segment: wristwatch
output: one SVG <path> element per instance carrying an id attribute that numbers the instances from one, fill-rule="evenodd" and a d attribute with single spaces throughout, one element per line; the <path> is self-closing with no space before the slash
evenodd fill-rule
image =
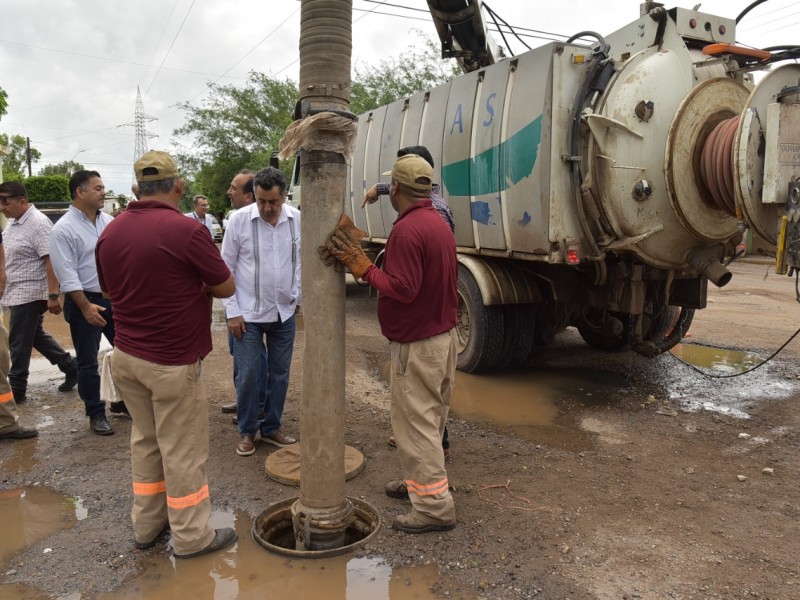
<path id="1" fill-rule="evenodd" d="M 59 298 L 59 294 L 55 293 L 52 293 L 48 294 L 48 299 L 51 300 L 58 300 Z"/>

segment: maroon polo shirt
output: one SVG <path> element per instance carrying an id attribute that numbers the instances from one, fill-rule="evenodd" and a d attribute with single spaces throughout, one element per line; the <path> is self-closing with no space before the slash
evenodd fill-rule
<path id="1" fill-rule="evenodd" d="M 206 356 L 212 349 L 210 326 L 210 304 L 204 285 L 213 286 L 224 283 L 231 275 L 204 226 L 165 203 L 152 200 L 131 202 L 125 211 L 111 222 L 102 233 L 96 245 L 96 258 L 101 289 L 110 296 L 114 312 L 115 346 L 124 352 L 147 361 L 165 365 L 188 365 Z"/>
<path id="2" fill-rule="evenodd" d="M 420 340 L 446 332 L 456 325 L 458 318 L 457 283 L 458 269 L 454 236 L 447 224 L 433 207 L 431 200 L 422 200 L 414 203 L 399 215 L 387 241 L 382 268 L 369 267 L 363 278 L 380 292 L 378 300 L 378 317 L 383 335 L 391 341 L 406 343 Z"/>

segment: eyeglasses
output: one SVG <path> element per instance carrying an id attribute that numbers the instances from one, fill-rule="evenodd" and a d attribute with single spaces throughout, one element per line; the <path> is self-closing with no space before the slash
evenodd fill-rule
<path id="1" fill-rule="evenodd" d="M 6 196 L 0 196 L 0 204 L 7 204 L 9 200 L 14 199 L 12 198 L 17 198 L 22 197 L 19 195 L 10 195 Z"/>

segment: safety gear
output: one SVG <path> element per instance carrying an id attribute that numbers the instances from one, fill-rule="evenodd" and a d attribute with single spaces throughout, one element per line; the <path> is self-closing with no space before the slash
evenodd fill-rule
<path id="1" fill-rule="evenodd" d="M 333 238 L 338 234 L 348 243 L 360 248 L 360 240 L 367 235 L 367 232 L 357 228 L 351 220 L 346 214 L 342 214 L 336 228 L 326 242 L 318 248 L 319 255 L 328 267 L 334 265 L 337 271 L 341 270 L 342 262 L 348 266 L 346 261 L 340 259 L 330 246 Z M 360 274 L 355 277 L 360 277 Z"/>

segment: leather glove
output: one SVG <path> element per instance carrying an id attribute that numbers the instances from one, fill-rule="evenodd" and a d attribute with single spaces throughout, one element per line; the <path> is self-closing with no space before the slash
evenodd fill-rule
<path id="1" fill-rule="evenodd" d="M 360 246 L 359 241 L 368 234 L 366 232 L 357 228 L 346 214 L 342 214 L 337 224 L 336 228 L 327 241 L 322 245 L 318 247 L 318 253 L 327 266 L 335 266 L 336 271 L 341 271 L 342 263 L 338 262 L 337 258 L 332 254 L 328 248 L 330 241 L 337 232 L 342 232 L 347 240 Z"/>
<path id="2" fill-rule="evenodd" d="M 352 241 L 342 229 L 338 228 L 329 239 L 327 245 L 327 251 L 340 262 L 347 266 L 356 279 L 361 279 L 372 263 L 365 254 L 358 241 Z"/>

